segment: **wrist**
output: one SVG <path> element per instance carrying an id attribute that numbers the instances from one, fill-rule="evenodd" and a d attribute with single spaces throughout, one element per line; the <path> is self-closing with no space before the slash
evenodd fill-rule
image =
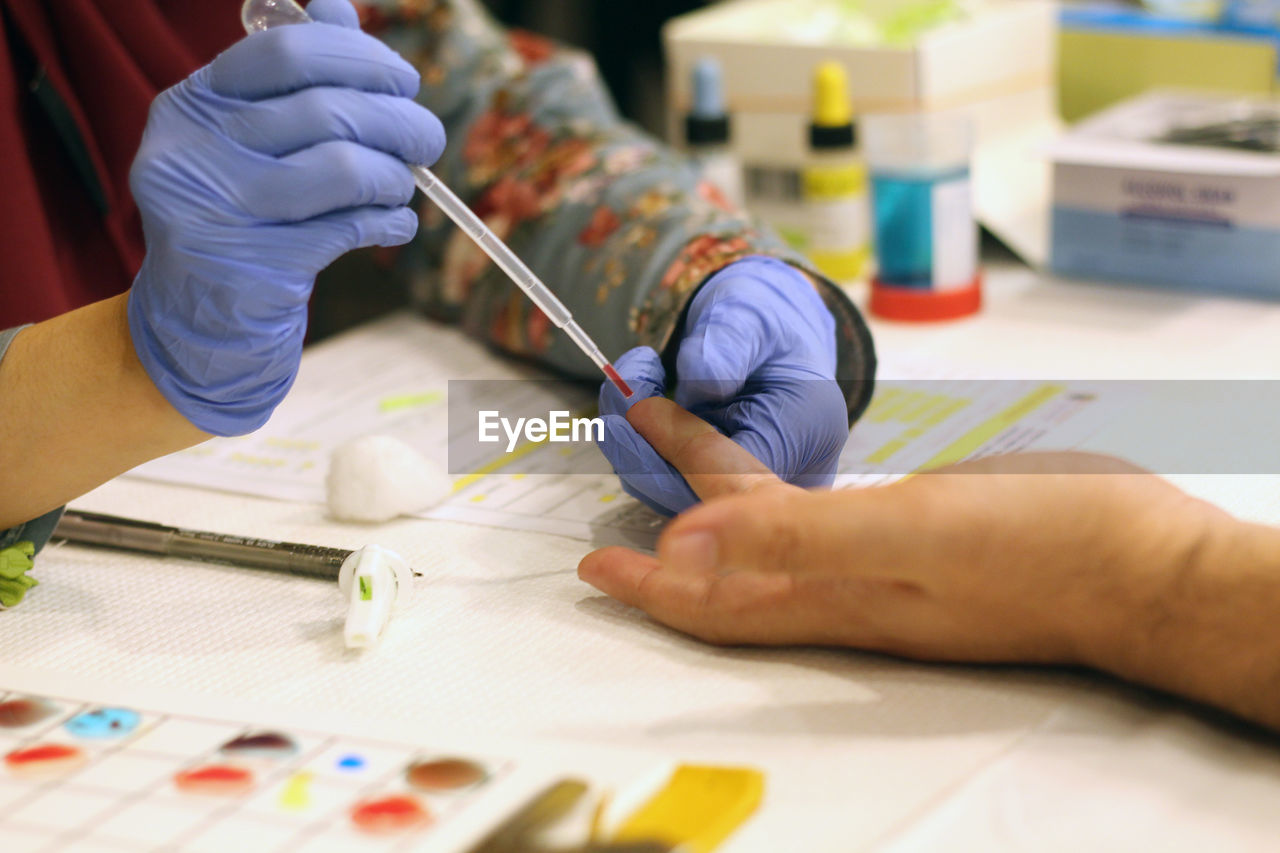
<path id="1" fill-rule="evenodd" d="M 185 433 L 196 441 L 202 441 L 210 436 L 201 432 L 170 403 L 149 374 L 139 356 L 131 325 L 128 306 L 131 293 L 127 292 L 109 300 L 108 324 L 114 344 L 110 351 L 113 355 L 112 362 L 117 365 L 116 374 L 118 386 L 114 396 L 133 401 L 144 421 L 154 426 L 158 432 L 174 434 Z"/>
<path id="2" fill-rule="evenodd" d="M 176 279 L 185 273 L 151 266 L 153 256 L 150 252 L 128 295 L 127 323 L 134 356 L 156 393 L 184 420 L 204 434 L 223 436 L 248 434 L 264 424 L 293 383 L 306 330 L 306 302 L 282 307 L 253 300 L 253 285 L 229 287 L 208 284 L 206 300 L 219 308 L 210 312 L 171 304 L 162 282 Z M 188 272 L 188 287 L 195 275 Z"/>
<path id="3" fill-rule="evenodd" d="M 1280 530 L 1229 518 L 1202 551 L 1176 604 L 1168 636 L 1168 650 L 1157 659 L 1155 686 L 1182 693 L 1266 725 L 1280 728 L 1280 631 L 1276 627 L 1280 622 Z"/>
<path id="4" fill-rule="evenodd" d="M 0 420 L 0 468 L 9 482 L 23 484 L 0 495 L 0 528 L 36 517 L 146 460 L 187 447 L 206 438 L 164 400 L 139 364 L 128 330 L 125 294 L 82 307 L 25 329 L 15 337 L 0 375 L 0 398 L 17 401 Z"/>
<path id="5" fill-rule="evenodd" d="M 1273 726 L 1280 725 L 1280 632 L 1273 627 L 1280 616 L 1280 530 L 1239 521 L 1214 507 L 1188 497 L 1195 510 L 1171 528 L 1162 559 L 1150 560 L 1151 554 L 1136 553 L 1133 558 L 1149 561 L 1129 572 L 1140 592 L 1129 599 L 1135 606 L 1114 621 L 1109 641 L 1097 647 L 1089 664 L 1129 680 L 1200 701 Z"/>

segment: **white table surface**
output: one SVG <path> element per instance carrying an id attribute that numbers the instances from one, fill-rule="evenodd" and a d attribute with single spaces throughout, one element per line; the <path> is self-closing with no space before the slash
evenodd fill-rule
<path id="1" fill-rule="evenodd" d="M 723 848 L 727 853 L 883 849 L 1134 849 L 1140 840 L 1149 849 L 1275 849 L 1280 824 L 1280 742 L 1199 714 L 1183 705 L 1086 674 L 1011 668 L 936 667 L 835 650 L 714 649 L 668 631 L 578 582 L 574 568 L 589 544 L 557 537 L 411 519 L 373 528 L 332 523 L 321 508 L 120 479 L 75 502 L 78 507 L 208 529 L 351 548 L 376 538 L 427 570 L 426 595 L 395 623 L 382 649 L 362 659 L 343 653 L 337 597 L 326 585 L 222 568 L 66 547 L 40 558 L 40 586 L 21 607 L 0 615 L 0 661 L 49 672 L 226 697 L 276 709 L 319 707 L 356 718 L 503 735 L 642 747 L 682 758 L 756 764 L 769 772 L 763 811 Z M 1280 305 L 1050 281 L 1024 268 L 1004 264 L 988 273 L 986 310 L 972 319 L 927 328 L 875 322 L 878 346 L 1037 378 L 1273 378 L 1280 370 Z M 1179 481 L 1245 515 L 1280 521 L 1280 489 L 1275 478 L 1199 477 Z"/>

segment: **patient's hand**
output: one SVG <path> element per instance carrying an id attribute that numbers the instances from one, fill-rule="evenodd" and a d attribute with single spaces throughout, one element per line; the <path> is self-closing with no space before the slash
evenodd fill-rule
<path id="1" fill-rule="evenodd" d="M 1275 531 L 1242 523 L 1126 462 L 1089 454 L 1017 454 L 962 463 L 884 487 L 814 493 L 784 484 L 731 440 L 666 399 L 652 397 L 633 406 L 627 419 L 681 473 L 705 502 L 680 515 L 663 531 L 656 558 L 617 547 L 592 552 L 578 566 L 581 579 L 675 628 L 713 643 L 838 645 L 931 660 L 1084 664 L 1226 706 L 1240 713 L 1280 725 L 1280 705 L 1263 712 L 1247 705 L 1262 649 L 1280 676 L 1280 630 L 1265 626 L 1280 623 L 1280 576 L 1274 571 Z M 1234 607 L 1224 608 L 1225 595 L 1247 596 Z M 1234 613 L 1255 614 L 1247 630 Z M 1229 579 L 1219 569 L 1234 562 Z"/>

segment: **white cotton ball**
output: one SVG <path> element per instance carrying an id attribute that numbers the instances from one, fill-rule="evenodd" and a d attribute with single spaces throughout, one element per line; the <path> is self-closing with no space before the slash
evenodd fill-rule
<path id="1" fill-rule="evenodd" d="M 424 510 L 439 503 L 450 493 L 452 485 L 447 473 L 401 440 L 386 435 L 371 435 L 354 439 L 337 447 L 331 456 L 327 482 L 328 502 L 331 514 L 341 521 L 381 522 L 389 520 L 399 515 Z"/>

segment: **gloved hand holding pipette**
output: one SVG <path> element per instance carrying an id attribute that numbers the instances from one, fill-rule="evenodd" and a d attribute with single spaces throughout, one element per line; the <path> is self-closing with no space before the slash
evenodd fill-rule
<path id="1" fill-rule="evenodd" d="M 147 255 L 129 296 L 129 324 L 142 365 L 170 403 L 199 428 L 214 434 L 244 434 L 263 424 L 294 382 L 307 324 L 307 305 L 316 275 L 339 256 L 357 247 L 406 244 L 417 231 L 417 216 L 408 206 L 415 184 L 406 163 L 434 163 L 445 146 L 444 130 L 433 114 L 412 100 L 419 86 L 419 73 L 384 44 L 352 27 L 318 24 L 275 29 L 250 35 L 155 100 L 130 178 L 146 231 Z M 354 25 L 354 10 L 344 1 L 312 4 L 349 17 Z"/>
<path id="2" fill-rule="evenodd" d="M 836 344 L 833 318 L 811 283 L 796 269 L 773 258 L 751 257 L 732 263 L 710 278 L 693 298 L 678 347 L 675 401 L 705 419 L 742 446 L 786 482 L 807 487 L 830 486 L 848 431 L 845 398 L 835 380 Z M 621 479 L 625 490 L 657 511 L 670 515 L 691 507 L 698 500 L 680 473 L 638 434 L 625 418 L 626 409 L 643 398 L 665 394 L 668 382 L 662 363 L 655 350 L 641 347 L 626 353 L 615 365 L 636 392 L 625 400 L 609 382 L 601 385 L 600 411 L 605 420 L 605 438 L 599 445 Z"/>
<path id="3" fill-rule="evenodd" d="M 17 278 L 33 286 L 0 290 L 0 396 L 24 402 L 0 418 L 0 466 L 12 488 L 0 505 L 0 534 L 44 542 L 45 513 L 141 462 L 188 447 L 214 433 L 245 433 L 267 420 L 294 380 L 310 307 L 325 326 L 344 326 L 355 290 L 373 280 L 399 288 L 416 307 L 506 351 L 580 378 L 611 369 L 607 356 L 645 345 L 662 350 L 675 374 L 656 377 L 644 394 L 675 382 L 677 395 L 793 481 L 824 482 L 832 463 L 828 448 L 869 402 L 875 352 L 857 309 L 835 284 L 811 273 L 808 262 L 726 200 L 692 162 L 622 120 L 588 57 L 530 34 L 504 30 L 485 15 L 479 0 L 437 0 L 432 14 L 396 0 L 251 1 L 239 16 L 222 5 L 129 0 L 148 23 L 146 39 L 93 15 L 62 15 L 55 4 L 31 4 L 29 26 L 0 47 L 0 62 L 11 66 L 6 97 L 29 104 L 0 143 L 12 167 L 15 211 L 0 230 Z M 364 254 L 331 273 L 342 303 L 308 302 L 317 272 L 350 248 L 403 245 L 403 249 Z M 662 482 L 647 498 L 667 512 L 683 504 L 661 492 L 683 485 L 658 458 L 635 442 L 637 469 Z M 66 103 L 74 120 L 51 141 L 48 104 Z M 834 374 L 844 395 L 839 431 L 831 399 Z M 59 32 L 54 44 L 27 38 L 47 28 Z M 412 212 L 407 207 L 415 183 L 427 198 Z M 30 52 L 42 74 L 27 90 Z M 446 131 L 454 143 L 438 163 Z"/>

